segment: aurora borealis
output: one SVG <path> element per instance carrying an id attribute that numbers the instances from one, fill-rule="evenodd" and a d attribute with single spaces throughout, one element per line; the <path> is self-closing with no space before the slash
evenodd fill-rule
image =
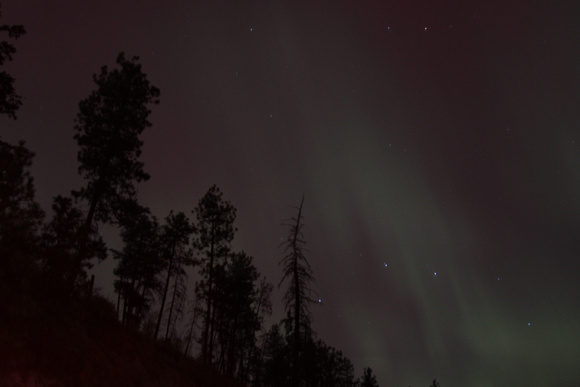
<path id="1" fill-rule="evenodd" d="M 1 137 L 8 142 L 24 139 L 36 155 L 33 168 L 38 200 L 48 211 L 52 197 L 80 187 L 72 129 L 78 102 L 94 88 L 90 78 L 103 65 L 112 66 L 119 51 L 138 56 L 151 82 L 161 90 L 160 105 L 153 107 L 152 128 L 144 134 L 143 162 L 152 179 L 139 187 L 139 200 L 161 218 L 171 209 L 189 212 L 214 182 L 238 210 L 236 246 L 254 257 L 257 268 L 276 286 L 281 277 L 278 244 L 285 231 L 281 225 L 305 193 L 306 238 L 321 305 L 312 305 L 314 328 L 319 337 L 352 359 L 358 376 L 370 365 L 382 386 L 427 386 L 434 377 L 444 386 L 572 386 L 580 380 L 580 144 L 580 67 L 576 2 L 502 1 L 216 1 L 57 1 L 3 0 L 1 23 L 25 25 L 28 34 L 14 42 L 18 52 L 6 68 L 16 79 L 16 91 L 25 98 L 16 121 L 0 118 Z M 111 260 L 97 268 L 97 279 L 105 295 L 112 295 Z M 280 290 L 274 293 L 274 322 L 283 316 Z"/>

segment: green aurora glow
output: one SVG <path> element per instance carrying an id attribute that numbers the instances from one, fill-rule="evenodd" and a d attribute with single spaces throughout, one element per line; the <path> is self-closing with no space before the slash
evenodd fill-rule
<path id="1" fill-rule="evenodd" d="M 278 226 L 305 192 L 306 238 L 322 304 L 313 307 L 314 326 L 318 336 L 353 360 L 358 375 L 370 365 L 382 386 L 426 386 L 435 377 L 444 386 L 477 387 L 575 385 L 580 378 L 579 238 L 580 224 L 579 77 L 577 7 L 573 1 L 549 5 L 519 2 L 349 2 L 222 2 L 218 1 L 155 3 L 102 1 L 98 2 L 3 1 L 2 22 L 25 24 L 29 34 L 17 41 L 18 54 L 8 69 L 17 79 L 16 87 L 26 99 L 17 122 L 2 121 L 2 138 L 9 141 L 23 138 L 37 155 L 33 169 L 40 202 L 47 208 L 51 197 L 79 186 L 71 128 L 78 101 L 91 90 L 90 77 L 102 64 L 111 64 L 120 50 L 141 56 L 144 70 L 161 90 L 161 104 L 153 110 L 153 128 L 145 135 L 144 162 L 153 179 L 140 187 L 140 199 L 162 218 L 170 209 L 190 211 L 209 186 L 215 182 L 238 210 L 236 246 L 254 256 L 259 269 L 275 284 L 280 279 L 278 241 L 285 231 Z M 104 292 L 112 288 L 108 263 L 97 269 Z M 284 315 L 276 293 L 274 321 Z"/>

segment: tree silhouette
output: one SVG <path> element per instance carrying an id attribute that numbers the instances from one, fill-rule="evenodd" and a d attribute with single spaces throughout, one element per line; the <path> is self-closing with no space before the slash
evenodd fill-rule
<path id="1" fill-rule="evenodd" d="M 128 61 L 122 52 L 117 58 L 118 68 L 111 70 L 106 66 L 102 67 L 99 74 L 92 77 L 98 88 L 79 103 L 79 111 L 76 118 L 74 138 L 80 147 L 78 154 L 79 173 L 87 182 L 85 187 L 74 193 L 77 197 L 87 200 L 90 205 L 76 257 L 79 262 L 86 259 L 86 244 L 93 220 L 108 222 L 118 217 L 123 208 L 123 202 L 136 196 L 135 183 L 147 180 L 149 176 L 143 169 L 143 163 L 138 159 L 141 153 L 142 142 L 139 137 L 143 130 L 152 124 L 147 120 L 150 113 L 148 105 L 158 103 L 159 90 L 150 84 L 135 56 Z"/>
<path id="2" fill-rule="evenodd" d="M 230 250 L 230 244 L 233 239 L 236 230 L 233 224 L 236 217 L 236 209 L 227 201 L 223 201 L 221 190 L 214 184 L 200 200 L 197 207 L 192 211 L 196 214 L 195 231 L 194 248 L 198 251 L 200 260 L 200 268 L 199 272 L 201 279 L 196 285 L 196 295 L 205 301 L 205 307 L 203 319 L 202 346 L 202 359 L 211 362 L 213 355 L 215 310 L 214 312 L 215 297 L 215 282 L 216 272 L 222 268 L 228 258 Z"/>
<path id="3" fill-rule="evenodd" d="M 198 318 L 201 313 L 200 302 L 200 298 L 195 298 L 191 301 L 190 301 L 188 313 L 190 315 L 189 320 L 187 327 L 188 332 L 185 339 L 185 344 L 184 353 L 187 357 L 190 355 L 190 350 L 192 341 L 194 337 L 194 330 L 198 325 Z"/>
<path id="4" fill-rule="evenodd" d="M 372 371 L 372 370 L 369 366 L 364 369 L 363 375 L 360 382 L 360 387 L 377 387 L 379 386 L 375 376 Z"/>
<path id="5" fill-rule="evenodd" d="M 14 86 L 14 79 L 11 75 L 4 71 L 0 71 L 0 114 L 7 114 L 11 119 L 16 119 L 16 112 L 22 104 L 22 100 L 20 96 L 16 94 Z M 13 56 L 16 52 L 16 48 L 7 41 L 3 40 L 0 43 L 0 66 L 13 60 Z M 8 38 L 12 39 L 16 39 L 27 33 L 25 29 L 22 25 L 12 25 L 0 24 L 0 33 L 8 33 Z"/>
<path id="6" fill-rule="evenodd" d="M 309 385 L 317 385 L 323 387 L 346 386 L 355 386 L 354 373 L 354 368 L 350 360 L 342 354 L 342 352 L 328 345 L 321 340 L 311 343 L 311 348 L 308 352 L 309 359 L 307 367 L 309 376 Z"/>
<path id="7" fill-rule="evenodd" d="M 22 292 L 30 288 L 33 273 L 36 267 L 36 258 L 39 234 L 39 230 L 44 214 L 40 207 L 35 200 L 34 180 L 29 171 L 34 155 L 21 141 L 17 146 L 0 140 L 0 293 L 8 302 L 13 294 Z"/>
<path id="8" fill-rule="evenodd" d="M 290 382 L 289 376 L 290 376 L 288 345 L 283 334 L 279 324 L 275 324 L 262 336 L 262 349 L 259 363 L 255 378 L 256 385 L 261 385 L 271 387 L 288 386 Z"/>
<path id="9" fill-rule="evenodd" d="M 193 231 L 193 228 L 186 215 L 182 212 L 175 213 L 171 210 L 169 214 L 166 218 L 166 223 L 162 228 L 161 237 L 162 253 L 165 269 L 165 280 L 161 295 L 161 303 L 154 335 L 155 339 L 158 335 L 164 311 L 166 300 L 169 292 L 170 282 L 173 277 L 174 283 L 169 311 L 169 315 L 166 327 L 166 333 L 165 338 L 167 339 L 171 325 L 176 300 L 182 296 L 178 293 L 185 293 L 181 282 L 186 274 L 183 268 L 184 264 L 190 266 L 194 264 L 192 256 L 192 252 L 189 247 L 190 237 Z"/>
<path id="10" fill-rule="evenodd" d="M 265 277 L 261 277 L 260 282 L 255 295 L 254 305 L 255 309 L 255 314 L 259 320 L 259 324 L 262 325 L 266 316 L 271 315 L 272 311 L 271 294 L 273 290 L 273 286 Z"/>
<path id="11" fill-rule="evenodd" d="M 113 257 L 118 260 L 114 273 L 117 278 L 114 284 L 118 296 L 117 303 L 117 313 L 123 323 L 138 328 L 145 313 L 150 309 L 155 291 L 161 286 L 157 277 L 162 268 L 162 262 L 160 257 L 159 236 L 159 226 L 156 218 L 151 214 L 149 209 L 133 201 L 127 201 L 124 207 L 123 215 L 119 220 L 119 224 L 122 228 L 121 235 L 124 245 L 121 251 L 113 250 Z M 122 311 L 120 310 L 122 300 Z"/>
<path id="12" fill-rule="evenodd" d="M 249 379 L 256 380 L 257 375 L 260 371 L 260 352 L 257 347 L 257 340 L 256 333 L 263 330 L 265 317 L 272 315 L 272 309 L 271 294 L 274 286 L 264 277 L 261 277 L 258 286 L 254 285 L 254 291 L 252 305 L 255 322 L 253 327 L 254 331 L 247 335 L 244 351 L 247 352 L 243 355 L 247 360 L 247 364 L 244 369 L 240 369 L 239 378 L 243 383 L 247 383 Z"/>
<path id="13" fill-rule="evenodd" d="M 282 244 L 285 253 L 280 263 L 283 268 L 283 276 L 280 282 L 279 287 L 287 280 L 288 286 L 283 298 L 287 314 L 287 323 L 290 327 L 291 340 L 290 344 L 291 350 L 291 370 L 294 386 L 299 384 L 301 366 L 302 346 L 305 341 L 311 340 L 310 316 L 309 306 L 313 301 L 312 296 L 313 292 L 311 285 L 314 279 L 310 265 L 305 255 L 306 250 L 302 232 L 304 226 L 302 212 L 304 201 L 304 195 L 299 206 L 297 215 L 283 224 L 289 228 L 288 237 Z"/>
<path id="14" fill-rule="evenodd" d="M 49 223 L 44 226 L 44 231 L 42 235 L 42 253 L 40 261 L 44 279 L 51 292 L 56 292 L 62 297 L 69 281 L 70 269 L 75 263 L 75 257 L 78 240 L 84 221 L 84 214 L 75 204 L 71 198 L 58 195 L 53 200 L 52 208 L 53 212 L 53 217 Z M 107 255 L 106 245 L 102 238 L 94 231 L 87 245 L 87 256 L 96 257 L 100 260 L 104 260 Z M 91 268 L 87 266 L 77 269 L 85 278 L 85 269 Z"/>
<path id="15" fill-rule="evenodd" d="M 239 380 L 246 382 L 252 354 L 256 339 L 256 332 L 262 328 L 263 315 L 268 313 L 270 306 L 269 293 L 271 285 L 260 280 L 260 274 L 252 262 L 253 258 L 242 251 L 231 255 L 226 264 L 222 266 L 216 271 L 215 292 L 215 321 L 217 362 L 218 370 L 228 375 L 237 376 Z"/>
<path id="16" fill-rule="evenodd" d="M 440 387 L 440 384 L 435 380 L 437 379 L 434 379 L 430 387 Z"/>

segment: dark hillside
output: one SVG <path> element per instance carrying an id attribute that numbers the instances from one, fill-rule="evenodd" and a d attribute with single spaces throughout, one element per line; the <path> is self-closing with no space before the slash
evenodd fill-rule
<path id="1" fill-rule="evenodd" d="M 24 299 L 4 305 L 0 322 L 0 386 L 139 386 L 151 387 L 164 386 L 238 386 L 235 382 L 227 379 L 198 361 L 185 357 L 173 347 L 155 341 L 139 332 L 131 331 L 121 325 L 117 320 L 113 306 L 105 299 L 97 296 L 85 301 L 76 300 L 65 305 L 61 302 Z"/>

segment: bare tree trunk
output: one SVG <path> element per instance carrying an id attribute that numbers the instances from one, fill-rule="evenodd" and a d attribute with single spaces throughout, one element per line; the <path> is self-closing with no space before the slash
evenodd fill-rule
<path id="1" fill-rule="evenodd" d="M 187 357 L 189 350 L 193 334 L 193 331 L 195 324 L 197 316 L 197 305 L 198 301 L 196 298 L 196 301 L 194 305 L 194 310 L 193 315 L 189 329 L 189 332 L 187 337 L 187 341 L 184 353 Z"/>
<path id="2" fill-rule="evenodd" d="M 171 249 L 169 265 L 168 266 L 166 279 L 164 289 L 162 300 L 161 304 L 158 318 L 154 334 L 155 340 L 158 336 L 164 308 L 168 291 L 171 276 L 174 257 L 175 243 Z"/>
<path id="3" fill-rule="evenodd" d="M 211 318 L 209 324 L 210 327 L 209 332 L 209 336 L 208 341 L 209 339 L 208 348 L 208 358 L 211 363 L 213 356 L 214 339 L 215 335 L 215 327 L 216 311 L 215 304 L 211 312 Z"/>
<path id="4" fill-rule="evenodd" d="M 211 318 L 212 315 L 213 281 L 214 249 L 214 231 L 212 227 L 212 238 L 210 246 L 210 262 L 208 282 L 208 292 L 206 304 L 205 320 L 204 325 L 204 331 L 202 341 L 202 356 L 205 361 L 211 361 L 211 351 L 208 347 L 214 344 L 209 341 Z"/>
<path id="5" fill-rule="evenodd" d="M 174 274 L 174 281 L 173 292 L 170 306 L 169 307 L 169 315 L 168 315 L 166 331 L 165 336 L 165 340 L 169 339 L 168 338 L 171 325 L 171 320 L 174 308 L 176 296 L 177 294 L 177 288 L 179 276 L 178 277 L 177 272 L 175 276 Z"/>
<path id="6" fill-rule="evenodd" d="M 95 192 L 92 198 L 88 214 L 86 219 L 81 229 L 81 234 L 79 237 L 79 242 L 76 253 L 74 264 L 69 282 L 71 296 L 74 291 L 74 286 L 82 267 L 82 263 L 86 256 L 86 251 L 90 236 L 91 228 L 96 212 L 98 204 L 101 199 L 103 188 L 106 184 L 104 178 L 100 178 L 95 184 Z"/>
<path id="7" fill-rule="evenodd" d="M 69 291 L 71 295 L 74 293 L 74 287 L 77 279 L 82 267 L 82 263 L 85 258 L 87 246 L 90 234 L 92 224 L 100 196 L 96 194 L 91 203 L 87 217 L 81 229 L 77 249 L 73 266 L 71 267 L 71 271 L 69 279 Z"/>
<path id="8" fill-rule="evenodd" d="M 123 290 L 123 286 L 124 280 L 121 276 L 119 284 L 120 282 L 120 284 L 118 292 L 117 302 L 116 309 L 117 315 L 117 319 L 121 318 L 120 317 L 120 307 L 121 297 Z"/>

